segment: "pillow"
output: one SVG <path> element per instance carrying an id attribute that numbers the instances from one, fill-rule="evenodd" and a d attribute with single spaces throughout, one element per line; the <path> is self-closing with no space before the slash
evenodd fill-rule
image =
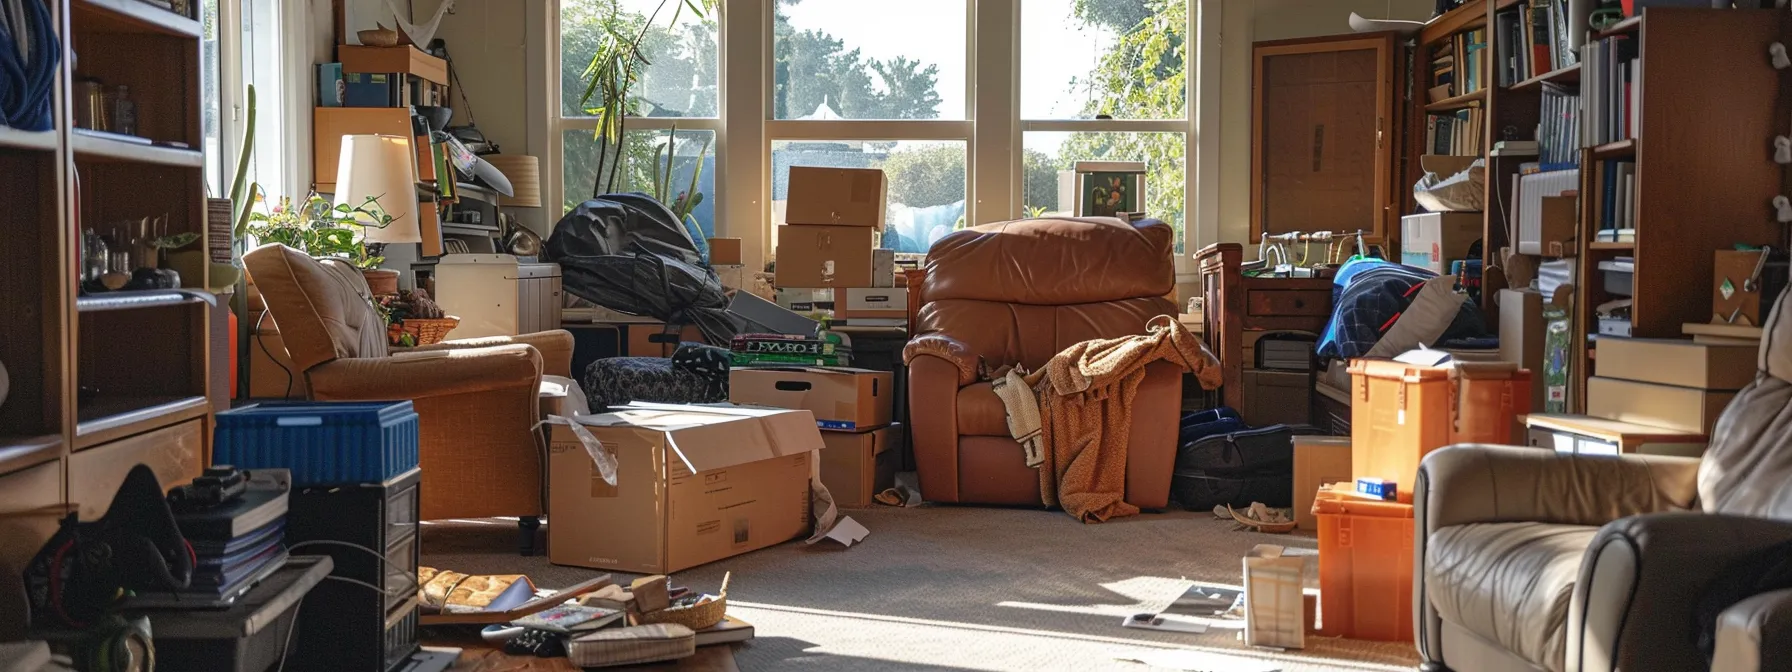
<path id="1" fill-rule="evenodd" d="M 1413 300 L 1365 356 L 1375 358 L 1391 358 L 1422 345 L 1429 346 L 1438 342 L 1454 320 L 1467 297 L 1454 291 L 1455 278 L 1451 276 L 1439 276 L 1427 280 Z"/>

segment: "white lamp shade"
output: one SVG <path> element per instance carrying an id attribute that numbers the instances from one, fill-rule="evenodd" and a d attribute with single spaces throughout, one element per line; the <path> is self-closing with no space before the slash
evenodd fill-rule
<path id="1" fill-rule="evenodd" d="M 371 197 L 393 220 L 383 228 L 371 226 L 375 221 L 364 215 L 358 215 L 365 226 L 363 240 L 368 243 L 417 243 L 423 241 L 417 214 L 418 204 L 414 171 L 415 158 L 410 139 L 391 135 L 344 135 L 342 141 L 337 177 L 336 203 L 358 208 Z"/>

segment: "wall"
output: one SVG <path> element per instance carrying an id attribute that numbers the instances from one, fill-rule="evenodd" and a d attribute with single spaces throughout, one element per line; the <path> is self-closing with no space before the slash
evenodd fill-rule
<path id="1" fill-rule="evenodd" d="M 1347 20 L 1353 10 L 1367 18 L 1427 20 L 1435 7 L 1435 0 L 1327 0 L 1321 3 L 1310 0 L 1225 0 L 1222 9 L 1221 59 L 1217 74 L 1211 71 L 1203 74 L 1220 77 L 1219 233 L 1221 242 L 1250 242 L 1250 233 L 1252 57 L 1252 42 L 1310 37 L 1351 32 Z"/>

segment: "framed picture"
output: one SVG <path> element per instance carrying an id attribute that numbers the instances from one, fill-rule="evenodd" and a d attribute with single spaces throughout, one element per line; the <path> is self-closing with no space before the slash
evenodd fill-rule
<path id="1" fill-rule="evenodd" d="M 1143 213 L 1146 193 L 1146 163 L 1140 162 L 1079 161 L 1072 165 L 1077 178 L 1073 212 L 1078 216 L 1118 217 L 1123 213 Z"/>

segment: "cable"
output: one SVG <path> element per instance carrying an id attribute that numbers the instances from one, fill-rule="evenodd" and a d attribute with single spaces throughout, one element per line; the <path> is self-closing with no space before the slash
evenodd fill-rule
<path id="1" fill-rule="evenodd" d="M 263 338 L 255 338 L 257 345 L 268 358 L 286 374 L 287 381 L 283 398 L 290 398 L 294 381 L 293 372 L 271 354 Z M 254 328 L 259 336 L 262 323 L 271 315 L 271 311 L 264 309 Z"/>
<path id="2" fill-rule="evenodd" d="M 301 596 L 300 600 L 295 604 L 292 613 L 293 614 L 287 630 L 281 650 L 280 663 L 275 672 L 283 672 L 288 657 L 290 653 L 291 639 L 296 628 L 303 603 L 308 595 Z"/>
<path id="3" fill-rule="evenodd" d="M 382 573 L 397 567 L 397 563 L 393 562 L 389 557 L 370 548 L 355 543 L 336 540 L 309 540 L 289 546 L 287 550 L 291 552 L 303 547 L 319 545 L 327 545 L 340 546 L 359 550 L 373 556 L 382 562 Z M 409 581 L 412 590 L 421 590 L 421 585 L 414 572 L 404 572 Z M 372 585 L 358 580 L 339 577 L 333 575 L 328 578 L 350 581 L 373 587 Z M 375 590 L 384 594 L 388 592 L 374 586 Z M 391 594 L 397 594 L 396 590 Z"/>

